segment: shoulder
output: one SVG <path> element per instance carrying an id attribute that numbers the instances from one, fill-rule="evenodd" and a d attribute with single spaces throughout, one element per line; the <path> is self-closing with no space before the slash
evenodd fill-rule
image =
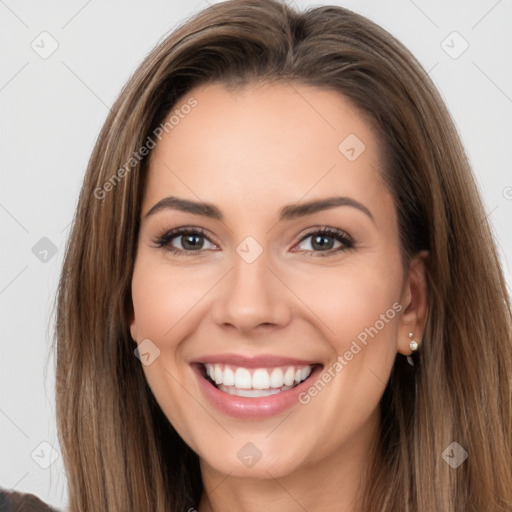
<path id="1" fill-rule="evenodd" d="M 57 510 L 51 507 L 46 504 L 33 494 L 16 492 L 17 491 L 8 491 L 0 488 L 0 510 L 3 512 L 58 512 Z"/>

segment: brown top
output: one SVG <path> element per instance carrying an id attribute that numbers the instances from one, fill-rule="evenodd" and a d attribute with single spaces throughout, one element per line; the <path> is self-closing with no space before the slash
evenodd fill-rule
<path id="1" fill-rule="evenodd" d="M 4 489 L 0 489 L 0 512 L 58 512 L 57 510 L 51 507 L 46 504 L 33 494 L 16 492 L 17 491 L 8 491 Z"/>

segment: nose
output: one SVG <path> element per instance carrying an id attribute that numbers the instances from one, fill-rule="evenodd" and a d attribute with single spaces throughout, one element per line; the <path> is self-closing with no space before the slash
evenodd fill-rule
<path id="1" fill-rule="evenodd" d="M 270 268 L 268 259 L 265 250 L 255 261 L 249 263 L 237 254 L 234 255 L 232 269 L 225 277 L 220 284 L 212 310 L 213 319 L 216 324 L 224 328 L 236 329 L 240 334 L 249 335 L 257 331 L 266 331 L 273 328 L 277 329 L 284 327 L 290 322 L 291 316 L 290 294 L 283 282 L 276 276 L 276 272 Z"/>

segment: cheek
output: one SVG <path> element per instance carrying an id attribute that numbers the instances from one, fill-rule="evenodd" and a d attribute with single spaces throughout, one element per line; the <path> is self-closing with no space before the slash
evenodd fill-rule
<path id="1" fill-rule="evenodd" d="M 337 312 L 330 310 L 332 321 L 337 338 L 345 344 L 348 339 L 353 340 L 357 339 L 363 343 L 368 336 L 373 337 L 386 335 L 391 333 L 387 327 L 397 314 L 393 306 L 399 296 L 397 285 L 389 282 L 385 283 L 369 279 L 364 275 L 353 274 L 346 282 L 346 288 L 336 297 Z"/>
<path id="2" fill-rule="evenodd" d="M 193 316 L 194 306 L 205 292 L 198 289 L 197 281 L 184 276 L 183 272 L 170 270 L 161 263 L 155 263 L 142 252 L 135 266 L 132 281 L 132 297 L 134 312 L 134 329 L 138 343 L 148 339 L 158 347 L 159 353 L 150 364 L 143 364 L 142 368 L 149 386 L 160 407 L 178 431 L 184 431 L 186 422 L 183 415 L 179 412 L 183 394 L 182 384 L 185 378 L 184 367 L 180 364 L 181 338 L 186 336 L 184 328 Z"/>
<path id="3" fill-rule="evenodd" d="M 186 382 L 188 366 L 182 364 L 187 348 L 186 340 L 204 315 L 207 304 L 205 297 L 219 277 L 196 267 L 171 267 L 165 258 L 155 260 L 154 256 L 141 251 L 140 256 L 136 262 L 132 279 L 132 297 L 134 316 L 132 334 L 139 344 L 147 338 L 158 347 L 159 354 L 150 365 L 142 365 L 147 381 L 163 410 L 170 411 L 175 409 L 172 402 L 184 392 L 181 383 Z"/>
<path id="4" fill-rule="evenodd" d="M 388 258 L 386 266 L 372 257 L 336 270 L 328 269 L 316 275 L 315 284 L 303 282 L 302 288 L 298 293 L 309 298 L 308 302 L 318 319 L 315 324 L 324 326 L 322 330 L 331 355 L 325 369 L 330 370 L 331 376 L 324 377 L 333 383 L 328 385 L 329 391 L 323 396 L 334 404 L 342 404 L 349 408 L 356 406 L 358 413 L 353 417 L 366 416 L 378 401 L 387 381 L 397 353 L 397 333 L 402 306 L 400 302 L 402 275 L 400 259 Z"/>
<path id="5" fill-rule="evenodd" d="M 316 272 L 314 279 L 302 280 L 295 279 L 295 290 L 298 296 L 306 298 L 304 301 L 311 309 L 324 326 L 323 330 L 338 353 L 346 348 L 346 344 L 360 335 L 362 339 L 369 329 L 375 334 L 373 327 L 387 335 L 390 330 L 388 326 L 397 322 L 401 287 L 401 269 L 399 265 L 389 264 L 386 268 L 382 265 L 366 260 L 337 269 L 331 268 Z"/>
<path id="6" fill-rule="evenodd" d="M 196 269 L 169 268 L 169 264 L 154 264 L 142 257 L 136 264 L 132 281 L 132 296 L 134 311 L 134 316 L 138 341 L 147 338 L 154 339 L 157 344 L 159 340 L 175 338 L 174 334 L 180 329 L 182 321 L 194 315 L 194 310 L 210 287 L 211 276 L 201 276 L 201 272 Z M 172 331 L 173 336 L 169 336 Z"/>
<path id="7" fill-rule="evenodd" d="M 317 423 L 332 425 L 334 429 L 348 436 L 353 435 L 368 419 L 374 412 L 385 389 L 397 352 L 396 340 L 399 316 L 402 308 L 400 302 L 400 268 L 396 272 L 391 269 L 384 273 L 377 266 L 373 272 L 365 265 L 360 267 L 355 266 L 345 272 L 332 272 L 322 292 L 316 287 L 313 296 L 314 310 L 325 327 L 323 331 L 331 353 L 330 361 L 325 365 L 323 374 L 315 380 L 300 398 L 311 416 L 317 418 Z"/>

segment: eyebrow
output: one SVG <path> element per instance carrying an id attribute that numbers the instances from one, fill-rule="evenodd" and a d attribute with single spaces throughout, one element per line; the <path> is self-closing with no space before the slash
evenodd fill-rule
<path id="1" fill-rule="evenodd" d="M 375 219 L 368 208 L 353 198 L 340 196 L 336 196 L 327 198 L 298 204 L 288 205 L 282 208 L 279 213 L 279 221 L 285 221 L 313 214 L 317 212 L 341 206 L 349 206 L 358 209 L 366 215 L 375 223 Z M 217 207 L 209 203 L 200 202 L 169 196 L 159 201 L 146 213 L 145 218 L 165 209 L 172 209 L 193 214 L 205 216 L 213 219 L 220 220 L 224 219 L 223 215 Z"/>

